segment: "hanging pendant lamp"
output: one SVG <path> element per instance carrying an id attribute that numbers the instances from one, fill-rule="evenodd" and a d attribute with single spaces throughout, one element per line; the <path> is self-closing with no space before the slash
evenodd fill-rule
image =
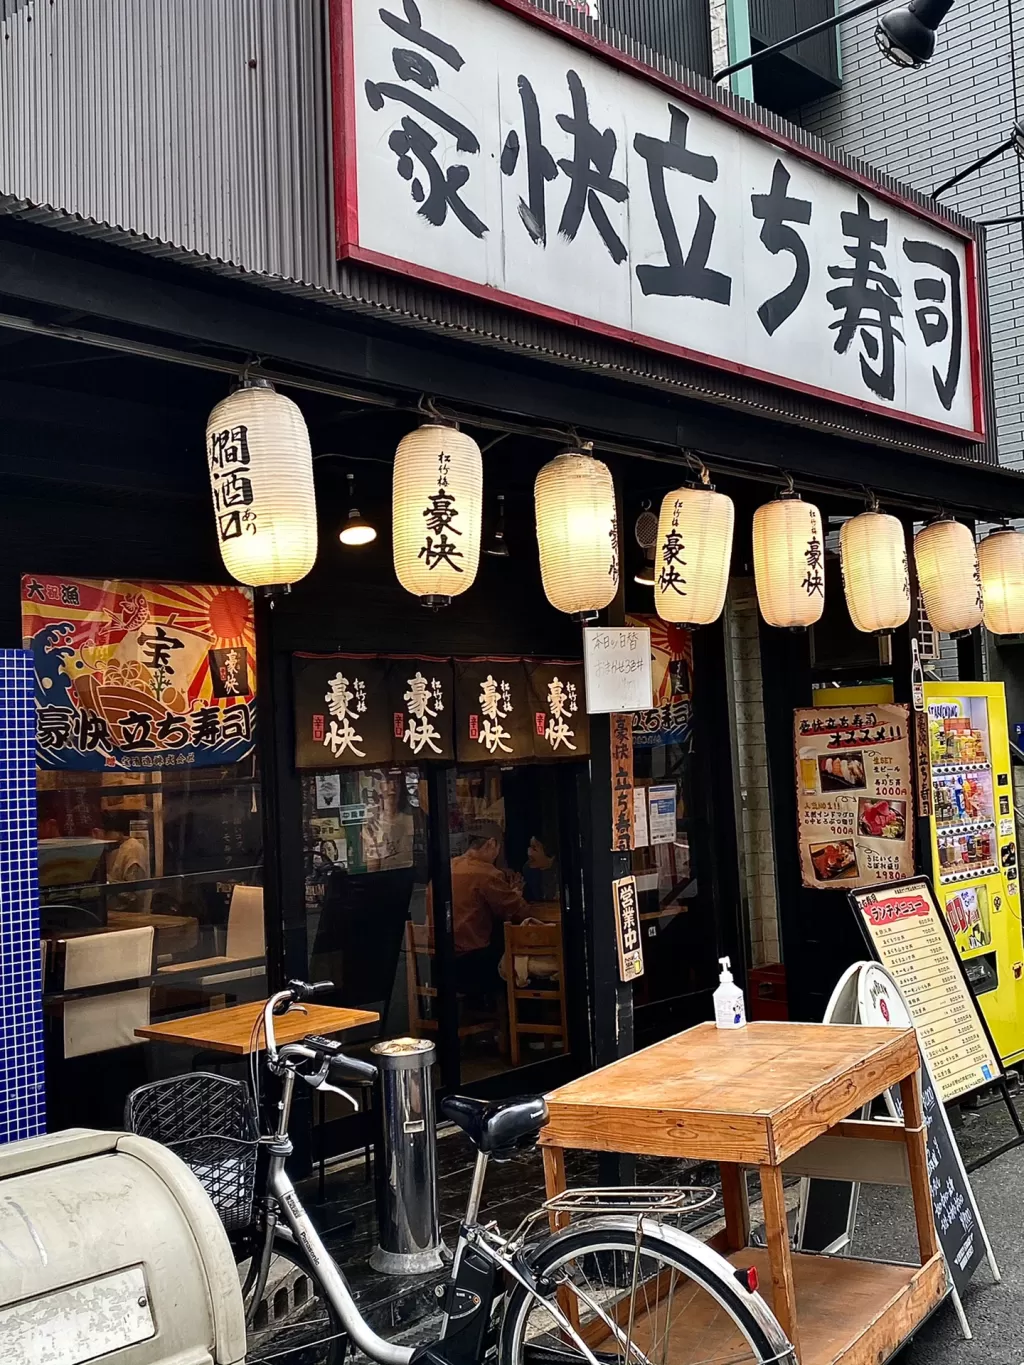
<path id="1" fill-rule="evenodd" d="M 206 447 L 219 546 L 226 569 L 239 582 L 256 587 L 285 586 L 302 579 L 312 568 L 317 554 L 317 522 L 310 439 L 299 407 L 265 380 L 246 378 L 234 392 L 215 406 L 207 422 Z"/>
<path id="2" fill-rule="evenodd" d="M 401 439 L 395 455 L 393 482 L 393 563 L 401 586 L 431 608 L 443 607 L 473 586 L 480 559 L 483 491 L 482 454 L 474 439 L 450 425 L 432 423 L 421 426 Z"/>
<path id="3" fill-rule="evenodd" d="M 920 588 L 929 620 L 936 630 L 958 637 L 967 634 L 983 620 L 984 603 L 981 577 L 974 535 L 968 526 L 944 516 L 924 527 L 915 537 L 914 554 Z"/>
<path id="4" fill-rule="evenodd" d="M 655 607 L 659 617 L 668 622 L 693 628 L 714 623 L 722 613 L 728 586 L 734 527 L 734 503 L 707 484 L 701 488 L 682 487 L 666 495 L 661 504 L 656 551 Z"/>
<path id="5" fill-rule="evenodd" d="M 824 607 L 824 541 L 821 517 L 818 507 L 803 501 L 795 491 L 791 490 L 756 510 L 753 520 L 753 540 L 755 583 L 759 606 L 767 625 L 798 630 L 809 626 L 821 619 Z"/>
<path id="6" fill-rule="evenodd" d="M 984 623 L 993 634 L 1007 635 L 1024 633 L 1024 534 L 1010 527 L 1001 527 L 982 539 L 978 548 L 978 555 L 984 600 Z"/>
<path id="7" fill-rule="evenodd" d="M 840 529 L 840 554 L 844 593 L 852 622 L 858 631 L 878 635 L 886 634 L 905 624 L 910 617 L 911 603 L 908 562 L 904 527 L 897 518 L 879 511 L 876 502 L 871 509 L 843 523 Z"/>
<path id="8" fill-rule="evenodd" d="M 560 454 L 540 469 L 535 482 L 535 514 L 543 588 L 553 607 L 580 620 L 591 620 L 615 598 L 619 582 L 619 552 L 615 494 L 609 467 L 592 455 L 590 442 Z"/>

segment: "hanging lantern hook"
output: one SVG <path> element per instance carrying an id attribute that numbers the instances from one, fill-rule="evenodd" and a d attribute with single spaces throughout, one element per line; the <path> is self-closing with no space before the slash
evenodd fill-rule
<path id="1" fill-rule="evenodd" d="M 866 485 L 862 485 L 866 503 L 867 510 L 872 513 L 878 513 L 880 510 L 880 504 L 876 492 Z"/>
<path id="2" fill-rule="evenodd" d="M 702 485 L 706 488 L 711 488 L 711 478 L 710 473 L 702 458 L 693 451 L 685 448 L 683 454 L 688 466 L 696 473 Z"/>
<path id="3" fill-rule="evenodd" d="M 451 427 L 458 430 L 460 425 L 453 415 L 444 413 L 439 409 L 433 397 L 425 393 L 420 396 L 417 405 L 417 411 L 431 419 L 435 424 Z"/>
<path id="4" fill-rule="evenodd" d="M 799 496 L 792 475 L 787 471 L 780 471 L 785 482 L 780 494 L 781 498 L 798 498 Z"/>

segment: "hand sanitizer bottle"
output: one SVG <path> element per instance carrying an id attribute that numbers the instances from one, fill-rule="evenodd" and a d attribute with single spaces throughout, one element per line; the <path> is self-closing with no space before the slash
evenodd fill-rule
<path id="1" fill-rule="evenodd" d="M 733 1029 L 745 1027 L 746 1023 L 744 998 L 741 990 L 735 983 L 730 970 L 730 957 L 723 957 L 719 959 L 722 969 L 720 976 L 720 983 L 713 995 L 716 1026 L 720 1029 Z"/>

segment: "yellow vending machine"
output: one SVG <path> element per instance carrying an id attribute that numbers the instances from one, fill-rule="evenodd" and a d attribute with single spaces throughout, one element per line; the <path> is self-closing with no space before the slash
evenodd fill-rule
<path id="1" fill-rule="evenodd" d="M 1006 705 L 1003 684 L 957 683 L 925 683 L 932 813 L 930 818 L 934 885 L 971 983 L 1005 1065 L 1024 1059 L 1024 950 Z"/>

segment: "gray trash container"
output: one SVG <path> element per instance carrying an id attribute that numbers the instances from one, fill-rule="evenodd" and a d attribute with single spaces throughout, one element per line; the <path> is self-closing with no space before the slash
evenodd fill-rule
<path id="1" fill-rule="evenodd" d="M 438 1269 L 445 1263 L 438 1225 L 435 1117 L 431 1069 L 437 1056 L 434 1044 L 427 1040 L 401 1038 L 377 1043 L 370 1049 L 380 1070 L 381 1122 L 377 1167 L 377 1200 L 379 1244 L 369 1260 L 374 1269 L 387 1274 L 422 1273 Z"/>

